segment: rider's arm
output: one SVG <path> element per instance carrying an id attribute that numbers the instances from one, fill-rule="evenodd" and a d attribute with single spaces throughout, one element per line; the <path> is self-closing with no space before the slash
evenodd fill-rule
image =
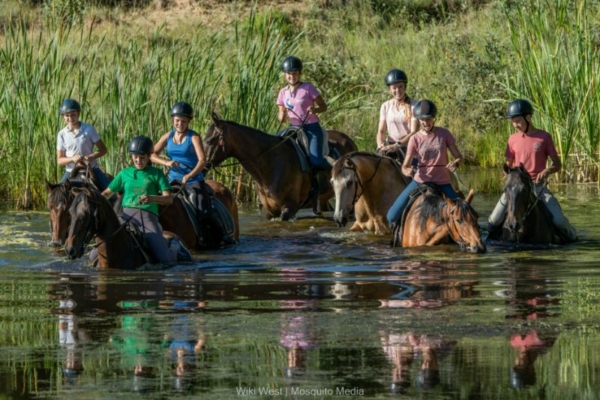
<path id="1" fill-rule="evenodd" d="M 190 173 L 184 176 L 183 181 L 184 184 L 191 178 L 195 177 L 198 174 L 204 169 L 206 165 L 205 158 L 205 154 L 202 142 L 198 134 L 194 134 L 192 137 L 192 143 L 194 147 L 198 159 L 197 163 Z"/>
<path id="2" fill-rule="evenodd" d="M 107 152 L 107 148 L 105 144 L 104 144 L 102 140 L 100 140 L 95 143 L 96 148 L 97 146 L 97 151 L 89 155 L 84 157 L 84 161 L 89 162 L 98 159 L 104 156 Z"/>
<path id="3" fill-rule="evenodd" d="M 139 197 L 139 202 L 142 204 L 152 203 L 156 203 L 164 205 L 168 205 L 172 204 L 173 200 L 170 190 L 163 190 L 161 195 L 143 195 Z"/>
<path id="4" fill-rule="evenodd" d="M 560 158 L 557 156 L 550 156 L 551 164 L 545 169 L 537 175 L 536 182 L 539 183 L 544 182 L 549 176 L 550 175 L 557 172 L 561 169 L 562 166 Z"/>
<path id="5" fill-rule="evenodd" d="M 178 166 L 177 162 L 172 160 L 166 159 L 160 156 L 160 154 L 164 149 L 169 136 L 169 132 L 167 132 L 158 140 L 154 146 L 154 151 L 152 155 L 151 153 L 150 159 L 153 163 L 162 165 L 164 166 L 173 168 Z"/>
<path id="6" fill-rule="evenodd" d="M 316 108 L 313 104 L 313 106 L 309 107 L 308 112 L 314 114 L 322 113 L 326 111 L 327 111 L 328 107 L 327 105 L 321 96 L 317 96 L 319 97 L 315 98 L 314 102 L 317 106 Z"/>
<path id="7" fill-rule="evenodd" d="M 378 130 L 376 138 L 377 142 L 377 150 L 381 149 L 385 146 L 385 142 L 387 130 L 387 122 L 384 120 L 380 120 L 379 123 Z"/>
<path id="8" fill-rule="evenodd" d="M 64 166 L 72 162 L 76 164 L 83 158 L 79 155 L 75 155 L 71 157 L 66 157 L 66 152 L 63 150 L 57 150 L 57 164 L 61 166 Z"/>
<path id="9" fill-rule="evenodd" d="M 455 160 L 447 165 L 447 168 L 452 172 L 463 162 L 463 158 L 462 155 L 455 144 L 452 145 L 448 147 L 448 148 L 452 155 L 454 156 Z"/>
<path id="10" fill-rule="evenodd" d="M 285 106 L 281 105 L 278 106 L 279 110 L 278 119 L 280 123 L 286 122 L 285 121 L 287 117 L 287 110 Z"/>
<path id="11" fill-rule="evenodd" d="M 108 199 L 109 198 L 113 195 L 113 191 L 108 188 L 107 188 L 101 193 L 101 195 Z"/>

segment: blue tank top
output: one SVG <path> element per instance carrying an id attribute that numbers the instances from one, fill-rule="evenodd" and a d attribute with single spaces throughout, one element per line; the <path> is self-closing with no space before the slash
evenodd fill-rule
<path id="1" fill-rule="evenodd" d="M 192 137 L 196 132 L 192 130 L 188 130 L 187 136 L 185 136 L 181 144 L 175 144 L 173 141 L 173 137 L 175 133 L 175 128 L 170 133 L 167 141 L 166 152 L 170 159 L 176 161 L 180 164 L 178 168 L 171 168 L 168 176 L 170 181 L 176 180 L 181 181 L 185 175 L 191 172 L 199 161 L 192 141 Z M 204 175 L 200 172 L 194 177 L 187 182 L 199 182 L 204 180 Z"/>

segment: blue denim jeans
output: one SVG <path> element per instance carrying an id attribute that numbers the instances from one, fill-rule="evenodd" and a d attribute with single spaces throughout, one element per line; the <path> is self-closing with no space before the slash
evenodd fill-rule
<path id="1" fill-rule="evenodd" d="M 312 166 L 322 169 L 330 169 L 331 166 L 324 157 L 324 147 L 325 135 L 322 128 L 318 122 L 314 123 L 308 124 L 302 127 L 307 136 L 309 143 L 309 159 Z"/>
<path id="2" fill-rule="evenodd" d="M 400 194 L 391 207 L 387 214 L 387 219 L 390 225 L 394 225 L 398 223 L 402 216 L 409 202 L 411 192 L 418 187 L 419 183 L 418 183 L 413 179 Z M 450 199 L 455 199 L 459 197 L 451 184 L 445 184 L 443 185 L 437 185 L 440 190 Z"/>

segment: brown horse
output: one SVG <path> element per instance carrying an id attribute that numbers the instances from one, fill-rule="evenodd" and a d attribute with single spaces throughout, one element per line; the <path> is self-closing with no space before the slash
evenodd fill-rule
<path id="1" fill-rule="evenodd" d="M 123 228 L 110 202 L 106 199 L 96 190 L 87 188 L 74 189 L 74 197 L 69 210 L 71 221 L 65 247 L 65 251 L 70 259 L 80 258 L 84 253 L 86 245 L 91 239 L 95 238 L 98 254 L 98 267 L 103 268 L 128 269 L 135 269 L 148 262 L 144 252 L 139 244 L 129 232 Z M 175 236 L 165 231 L 164 235 L 166 239 Z"/>
<path id="2" fill-rule="evenodd" d="M 348 221 L 353 205 L 355 218 L 351 231 L 368 231 L 378 235 L 382 235 L 391 233 L 386 214 L 398 196 L 406 186 L 407 178 L 401 172 L 400 165 L 392 158 L 374 153 L 356 152 L 344 155 L 333 164 L 331 183 L 334 189 L 336 200 L 334 219 L 340 227 L 345 226 Z"/>
<path id="3" fill-rule="evenodd" d="M 557 233 L 552 222 L 551 215 L 540 200 L 530 176 L 521 164 L 518 168 L 509 168 L 506 164 L 503 169 L 507 175 L 505 180 L 504 191 L 507 207 L 507 213 L 502 228 L 501 240 L 511 242 L 535 244 L 544 244 L 561 243 Z"/>
<path id="4" fill-rule="evenodd" d="M 85 182 L 68 180 L 62 184 L 52 184 L 46 181 L 48 196 L 47 204 L 50 211 L 50 222 L 52 230 L 52 239 L 51 244 L 58 247 L 65 243 L 69 228 L 70 220 L 69 208 L 73 199 L 72 188 L 91 187 Z M 189 249 L 200 249 L 208 247 L 218 247 L 218 243 L 210 242 L 208 246 L 197 236 L 193 224 L 189 219 L 179 196 L 175 196 L 173 204 L 169 206 L 160 206 L 159 221 L 164 229 L 175 233 L 180 236 Z M 234 195 L 229 189 L 220 183 L 212 180 L 206 180 L 207 185 L 214 191 L 216 197 L 229 211 L 233 219 L 235 232 L 233 238 L 239 242 L 239 221 L 238 210 Z M 204 239 L 213 237 L 210 232 L 204 232 Z M 119 208 L 121 204 L 115 204 L 115 208 Z"/>
<path id="5" fill-rule="evenodd" d="M 86 187 L 89 185 L 85 182 L 67 180 L 63 183 L 53 184 L 46 181 L 46 189 L 48 194 L 47 205 L 50 212 L 51 240 L 50 245 L 57 247 L 64 245 L 68 232 L 70 220 L 70 215 L 68 211 L 73 199 L 72 189 L 75 187 Z"/>
<path id="6" fill-rule="evenodd" d="M 311 174 L 302 172 L 301 162 L 296 150 L 290 140 L 268 134 L 259 130 L 233 122 L 220 119 L 214 112 L 212 116 L 213 121 L 206 134 L 204 141 L 204 146 L 208 161 L 210 166 L 217 166 L 230 157 L 235 158 L 254 179 L 265 216 L 269 219 L 281 217 L 282 220 L 288 220 L 293 217 L 301 206 L 308 203 L 309 193 L 311 189 Z M 328 131 L 330 143 L 341 155 L 357 150 L 356 144 L 346 135 L 336 131 Z M 320 207 L 325 207 L 328 199 L 332 197 L 334 191 L 330 187 L 325 193 L 319 193 Z"/>
<path id="7" fill-rule="evenodd" d="M 463 251 L 482 253 L 486 251 L 486 247 L 481 237 L 478 221 L 478 215 L 470 205 L 475 191 L 470 191 L 465 200 L 459 199 L 451 200 L 444 197 L 437 191 L 426 185 L 420 185 L 421 193 L 408 208 L 404 214 L 404 222 L 394 230 L 392 245 L 400 244 L 404 247 L 431 246 L 441 244 L 457 243 Z"/>

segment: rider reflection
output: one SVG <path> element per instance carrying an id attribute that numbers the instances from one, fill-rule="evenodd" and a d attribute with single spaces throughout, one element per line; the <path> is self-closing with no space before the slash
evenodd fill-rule
<path id="1" fill-rule="evenodd" d="M 511 346 L 519 351 L 511 371 L 511 385 L 517 389 L 535 385 L 536 381 L 536 376 L 534 367 L 534 363 L 540 355 L 544 354 L 554 345 L 555 337 L 541 339 L 537 331 L 532 329 L 526 334 L 516 334 L 511 337 L 510 342 Z"/>
<path id="2" fill-rule="evenodd" d="M 314 330 L 314 311 L 315 304 L 312 301 L 293 300 L 289 301 L 282 301 L 281 308 L 285 310 L 292 310 L 292 312 L 283 314 L 281 321 L 281 329 L 280 344 L 286 348 L 287 352 L 287 364 L 285 372 L 286 377 L 291 378 L 296 378 L 305 374 L 307 365 L 307 351 L 318 346 L 317 336 Z"/>

